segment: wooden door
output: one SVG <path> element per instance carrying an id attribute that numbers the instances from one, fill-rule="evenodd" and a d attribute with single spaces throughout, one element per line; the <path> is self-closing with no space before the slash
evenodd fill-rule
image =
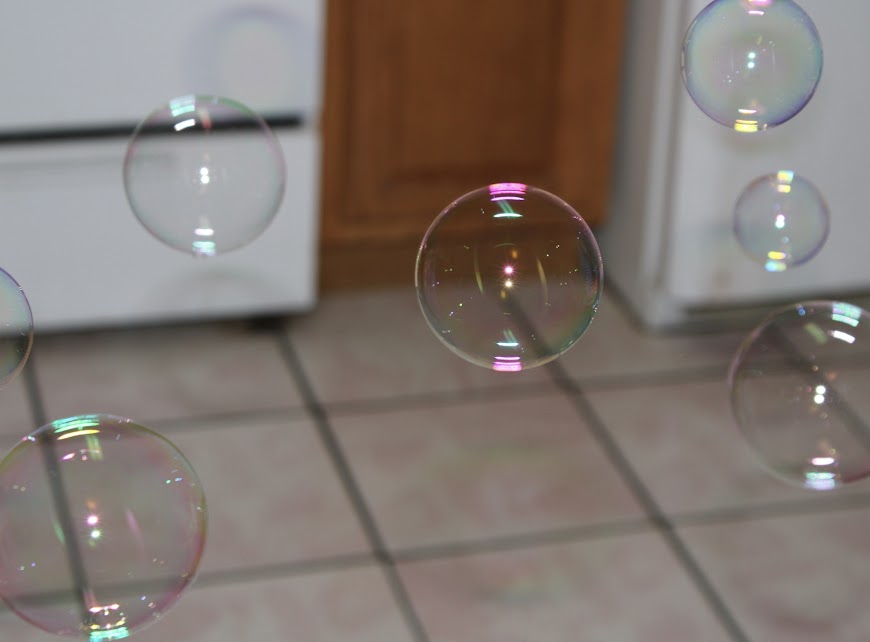
<path id="1" fill-rule="evenodd" d="M 552 191 L 571 203 L 592 226 L 604 217 L 611 171 L 623 26 L 624 0 L 327 0 L 327 70 L 323 130 L 324 143 L 321 232 L 321 284 L 324 289 L 373 286 L 389 283 L 412 283 L 414 255 L 428 226 L 442 209 L 461 194 L 493 182 L 522 182 Z"/>

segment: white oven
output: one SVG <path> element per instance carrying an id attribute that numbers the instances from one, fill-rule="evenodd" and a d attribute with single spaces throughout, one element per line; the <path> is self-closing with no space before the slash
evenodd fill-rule
<path id="1" fill-rule="evenodd" d="M 252 6 L 237 0 L 154 1 L 146 3 L 87 0 L 74 3 L 22 3 L 9 10 L 0 28 L 0 75 L 4 94 L 0 106 L 0 265 L 19 281 L 31 302 L 36 330 L 284 313 L 309 309 L 316 301 L 318 195 L 320 182 L 320 138 L 318 133 L 323 71 L 323 3 L 319 0 L 263 0 Z M 138 121 L 173 97 L 194 93 L 226 96 L 250 106 L 272 123 L 286 157 L 286 188 L 282 207 L 264 234 L 244 249 L 200 260 L 163 245 L 140 225 L 126 203 L 121 174 L 128 139 Z"/>
<path id="2" fill-rule="evenodd" d="M 680 66 L 681 47 L 686 28 L 709 0 L 631 1 L 630 6 L 615 183 L 611 211 L 600 237 L 607 279 L 621 288 L 640 317 L 650 326 L 665 327 L 743 307 L 791 302 L 807 298 L 838 298 L 870 291 L 870 200 L 867 196 L 867 147 L 870 140 L 870 121 L 865 114 L 870 94 L 870 76 L 865 68 L 870 50 L 866 36 L 870 5 L 866 0 L 798 0 L 818 27 L 824 51 L 824 69 L 814 98 L 794 119 L 760 134 L 739 134 L 713 122 L 695 106 L 683 85 Z M 831 220 L 830 235 L 818 255 L 805 264 L 775 274 L 744 255 L 733 234 L 733 210 L 739 194 L 755 177 L 787 169 L 806 177 L 819 188 L 829 205 Z"/>

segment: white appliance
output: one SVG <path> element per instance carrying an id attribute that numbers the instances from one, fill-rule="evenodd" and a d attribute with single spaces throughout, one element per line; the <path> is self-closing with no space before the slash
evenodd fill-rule
<path id="1" fill-rule="evenodd" d="M 30 300 L 37 330 L 283 313 L 310 309 L 316 301 L 318 202 L 321 142 L 318 132 L 323 70 L 323 3 L 319 0 L 263 0 L 252 6 L 238 0 L 155 1 L 144 3 L 85 0 L 74 3 L 21 3 L 8 13 L 0 28 L 0 74 L 4 94 L 0 106 L 0 266 L 18 280 Z M 141 119 L 172 98 L 189 94 L 213 94 L 239 100 L 273 122 L 287 162 L 286 191 L 279 213 L 264 234 L 247 247 L 208 259 L 197 259 L 162 245 L 140 225 L 126 203 L 121 176 L 122 161 L 130 134 Z"/>
<path id="2" fill-rule="evenodd" d="M 743 135 L 709 120 L 691 100 L 682 82 L 680 60 L 684 33 L 708 0 L 635 0 L 630 3 L 621 103 L 620 128 L 612 208 L 599 236 L 605 267 L 605 280 L 615 284 L 647 326 L 663 329 L 741 306 L 767 305 L 818 297 L 837 298 L 870 291 L 870 195 L 866 157 L 870 135 L 870 119 L 866 114 L 870 99 L 870 44 L 866 37 L 866 25 L 870 19 L 870 4 L 864 0 L 797 0 L 815 22 L 823 43 L 824 66 L 820 85 L 807 107 L 792 120 L 765 132 Z M 808 178 L 824 194 L 831 212 L 831 232 L 824 247 L 812 261 L 779 273 L 768 273 L 741 250 L 732 232 L 733 207 L 743 188 L 756 177 L 780 170 L 791 170 Z"/>

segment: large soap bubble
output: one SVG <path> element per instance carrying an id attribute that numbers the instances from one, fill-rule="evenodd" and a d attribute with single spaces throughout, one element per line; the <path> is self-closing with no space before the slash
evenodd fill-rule
<path id="1" fill-rule="evenodd" d="M 827 490 L 864 479 L 870 474 L 870 397 L 867 386 L 870 376 L 870 316 L 862 309 L 847 303 L 832 301 L 812 301 L 793 305 L 772 313 L 746 339 L 732 361 L 729 376 L 732 407 L 737 423 L 750 446 L 764 466 L 779 478 L 808 489 Z"/>
<path id="2" fill-rule="evenodd" d="M 701 110 L 715 121 L 740 132 L 754 132 L 776 126 L 789 120 L 804 108 L 814 94 L 822 74 L 823 58 L 821 41 L 813 21 L 801 7 L 791 0 L 716 0 L 705 7 L 695 19 L 685 35 L 682 53 L 682 71 L 688 93 Z"/>
<path id="3" fill-rule="evenodd" d="M 499 371 L 517 371 L 549 363 L 574 345 L 587 329 L 597 311 L 602 287 L 602 260 L 595 238 L 583 218 L 566 202 L 543 190 L 518 183 L 499 183 L 475 190 L 449 204 L 430 226 L 419 249 L 416 266 L 416 288 L 422 311 L 433 332 L 448 348 L 471 363 Z"/>
<path id="4" fill-rule="evenodd" d="M 754 179 L 744 190 L 736 202 L 734 214 L 734 229 L 736 238 L 747 255 L 764 266 L 767 271 L 780 272 L 807 262 L 821 250 L 829 234 L 830 218 L 828 206 L 818 189 L 808 180 L 787 169 Z"/>
<path id="5" fill-rule="evenodd" d="M 24 438 L 0 463 L 0 598 L 19 616 L 43 630 L 60 635 L 97 640 L 120 639 L 152 622 L 172 607 L 194 579 L 204 547 L 206 528 L 205 494 L 194 470 L 174 445 L 160 435 L 129 420 L 109 415 L 84 415 L 52 422 Z"/>
<path id="6" fill-rule="evenodd" d="M 211 256 L 245 246 L 259 236 L 275 217 L 283 197 L 285 186 L 285 165 L 280 143 L 262 118 L 244 105 L 229 99 L 211 96 L 186 96 L 175 100 L 151 113 L 137 128 L 129 143 L 123 166 L 123 178 L 127 197 L 134 214 L 148 231 L 167 245 L 197 256 Z"/>

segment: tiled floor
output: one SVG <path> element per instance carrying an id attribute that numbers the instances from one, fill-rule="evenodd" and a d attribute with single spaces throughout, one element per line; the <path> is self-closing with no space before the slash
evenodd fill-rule
<path id="1" fill-rule="evenodd" d="M 870 536 L 870 486 L 836 494 L 806 493 L 769 478 L 740 441 L 731 417 L 724 374 L 743 332 L 661 337 L 644 335 L 626 318 L 618 302 L 607 295 L 589 333 L 554 366 L 522 373 L 495 373 L 467 364 L 437 343 L 419 313 L 413 291 L 395 290 L 329 296 L 309 315 L 273 325 L 219 324 L 38 337 L 26 373 L 0 394 L 3 447 L 47 420 L 85 412 L 109 412 L 129 416 L 164 433 L 190 458 L 207 491 L 210 520 L 209 540 L 198 581 L 166 617 L 133 637 L 143 642 L 273 640 L 300 642 L 737 642 L 866 642 L 870 637 Z M 0 639 L 33 642 L 54 639 L 6 612 L 0 614 Z"/>

